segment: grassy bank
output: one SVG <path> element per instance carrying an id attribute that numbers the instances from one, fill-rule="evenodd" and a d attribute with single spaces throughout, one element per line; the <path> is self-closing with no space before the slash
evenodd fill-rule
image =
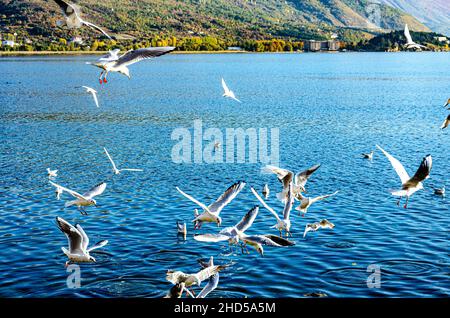
<path id="1" fill-rule="evenodd" d="M 0 51 L 0 56 L 36 56 L 59 55 L 66 55 L 70 56 L 75 55 L 103 55 L 109 52 L 105 51 Z M 221 51 L 175 51 L 170 54 L 233 54 L 252 53 L 254 52 L 238 51 L 234 51 L 225 50 Z"/>

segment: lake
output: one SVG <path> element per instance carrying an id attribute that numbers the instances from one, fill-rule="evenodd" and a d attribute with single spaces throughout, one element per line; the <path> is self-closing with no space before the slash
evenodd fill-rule
<path id="1" fill-rule="evenodd" d="M 450 96 L 450 61 L 448 53 L 340 53 L 336 54 L 230 54 L 170 55 L 131 66 L 131 80 L 119 74 L 111 74 L 106 85 L 98 85 L 99 70 L 84 64 L 95 56 L 9 57 L 0 58 L 1 149 L 0 154 L 0 297 L 163 297 L 172 285 L 164 279 L 167 269 L 195 272 L 201 270 L 197 260 L 214 256 L 215 264 L 233 264 L 221 273 L 219 286 L 209 297 L 302 297 L 310 293 L 324 293 L 331 297 L 448 297 L 450 291 L 448 246 L 450 217 L 449 200 L 433 194 L 433 187 L 450 186 L 449 131 L 438 129 L 448 112 L 442 106 Z M 246 180 L 247 186 L 222 212 L 222 228 L 235 225 L 244 214 L 258 202 L 249 190 L 251 186 L 260 191 L 266 182 L 272 191 L 267 201 L 280 214 L 284 205 L 274 197 L 282 188 L 275 175 L 261 174 L 262 162 L 228 163 L 175 163 L 171 154 L 177 142 L 171 138 L 174 130 L 186 128 L 192 131 L 195 120 L 201 120 L 204 129 L 216 128 L 224 132 L 226 128 L 279 129 L 279 165 L 297 172 L 320 162 L 320 167 L 307 184 L 308 195 L 315 196 L 340 191 L 335 197 L 312 205 L 304 218 L 293 210 L 291 217 L 294 246 L 285 248 L 266 247 L 263 258 L 253 249 L 246 255 L 224 243 L 204 243 L 193 240 L 193 233 L 218 233 L 217 224 L 205 224 L 195 232 L 191 223 L 196 206 L 177 192 L 176 186 L 208 205 L 235 181 Z M 81 288 L 67 288 L 66 257 L 60 249 L 68 243 L 55 224 L 56 216 L 81 224 L 93 243 L 106 238 L 110 244 L 94 253 L 97 263 L 81 265 Z M 377 143 L 403 163 L 410 174 L 414 174 L 424 156 L 433 155 L 433 167 L 424 189 L 411 196 L 407 210 L 388 191 L 400 187 L 400 181 L 386 157 L 377 150 L 372 162 L 362 159 L 360 154 L 375 149 Z M 88 216 L 81 215 L 76 207 L 64 208 L 64 201 L 72 199 L 65 193 L 59 202 L 48 180 L 46 168 L 58 169 L 57 183 L 81 192 L 102 181 L 107 182 L 106 192 L 96 198 L 99 206 L 87 208 Z M 273 216 L 263 207 L 247 234 L 278 234 Z M 305 224 L 327 219 L 335 224 L 335 229 L 311 232 L 303 239 Z M 114 176 L 102 147 L 107 148 L 119 167 L 142 168 L 144 172 L 125 172 Z M 371 264 L 380 269 L 380 288 L 368 288 Z M 222 98 L 222 76 L 242 103 Z M 187 241 L 177 237 L 176 220 L 188 222 Z M 101 107 L 96 108 L 91 96 L 82 89 L 83 84 L 97 89 Z"/>

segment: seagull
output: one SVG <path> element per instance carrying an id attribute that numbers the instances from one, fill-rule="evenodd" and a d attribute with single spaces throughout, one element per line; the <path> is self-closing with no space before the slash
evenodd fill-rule
<path id="1" fill-rule="evenodd" d="M 186 223 L 180 223 L 178 220 L 177 222 L 177 232 L 179 235 L 183 235 L 184 239 L 185 240 L 186 240 L 187 232 L 187 228 Z"/>
<path id="2" fill-rule="evenodd" d="M 305 186 L 308 180 L 312 174 L 320 168 L 321 164 L 317 164 L 304 171 L 297 173 L 294 179 L 294 174 L 289 170 L 270 165 L 267 165 L 261 169 L 263 173 L 272 173 L 277 175 L 279 181 L 283 183 L 283 191 L 277 194 L 277 198 L 284 203 L 286 201 L 286 197 L 290 183 L 294 182 L 293 186 L 294 196 L 301 192 L 306 192 Z"/>
<path id="3" fill-rule="evenodd" d="M 108 244 L 108 240 L 103 240 L 88 248 L 89 243 L 89 239 L 85 232 L 79 224 L 77 224 L 74 226 L 69 223 L 60 217 L 56 217 L 56 221 L 57 225 L 61 231 L 65 234 L 68 240 L 69 250 L 64 247 L 61 248 L 64 254 L 68 257 L 69 261 L 65 263 L 67 265 L 72 262 L 96 262 L 95 258 L 89 255 L 91 251 L 102 247 Z"/>
<path id="4" fill-rule="evenodd" d="M 58 5 L 61 9 L 65 17 L 65 24 L 70 28 L 80 28 L 83 24 L 91 28 L 99 31 L 105 35 L 108 39 L 112 39 L 107 33 L 98 26 L 82 19 L 78 5 L 73 4 L 63 0 L 54 0 Z"/>
<path id="5" fill-rule="evenodd" d="M 222 77 L 222 86 L 224 90 L 224 92 L 223 97 L 230 98 L 240 103 L 241 103 L 241 101 L 235 97 L 235 96 L 234 92 L 230 90 L 225 82 L 225 81 Z"/>
<path id="6" fill-rule="evenodd" d="M 448 107 L 446 106 L 450 105 L 450 97 L 444 105 L 444 107 Z"/>
<path id="7" fill-rule="evenodd" d="M 202 269 L 198 272 L 193 274 L 189 274 L 179 271 L 168 270 L 166 274 L 166 279 L 173 284 L 179 284 L 183 283 L 186 289 L 194 285 L 200 286 L 202 281 L 209 279 L 212 276 L 216 274 L 227 267 L 223 265 L 213 265 Z"/>
<path id="8" fill-rule="evenodd" d="M 293 187 L 292 183 L 290 183 L 287 195 L 287 198 L 283 212 L 283 219 L 281 219 L 275 211 L 269 206 L 267 204 L 252 187 L 251 190 L 255 196 L 267 210 L 272 213 L 278 222 L 272 227 L 277 229 L 280 233 L 280 237 L 282 237 L 282 233 L 283 229 L 286 233 L 286 237 L 287 235 L 293 236 L 290 232 L 291 223 L 290 218 L 290 214 L 293 204 L 294 198 L 293 191 Z"/>
<path id="9" fill-rule="evenodd" d="M 300 194 L 297 195 L 297 199 L 299 199 L 300 203 L 295 209 L 303 213 L 304 217 L 307 212 L 308 208 L 314 203 L 336 195 L 339 191 L 335 191 L 334 193 L 316 197 L 305 197 Z"/>
<path id="10" fill-rule="evenodd" d="M 185 287 L 185 283 L 183 282 L 175 284 L 173 287 L 172 287 L 164 298 L 181 298 L 184 291 L 193 298 L 195 298 L 191 292 Z"/>
<path id="11" fill-rule="evenodd" d="M 328 229 L 332 229 L 336 226 L 334 224 L 325 219 L 324 219 L 319 222 L 311 223 L 313 224 L 308 224 L 305 226 L 305 230 L 303 236 L 304 238 L 308 232 L 313 231 L 315 232 L 316 231 L 319 229 L 325 229 L 330 228 Z"/>
<path id="12" fill-rule="evenodd" d="M 251 227 L 259 211 L 259 206 L 255 206 L 249 211 L 243 217 L 235 226 L 226 228 L 222 230 L 217 234 L 203 234 L 194 236 L 195 240 L 203 242 L 217 242 L 228 241 L 230 245 L 237 245 L 241 243 L 242 253 L 247 244 L 255 248 L 258 253 L 262 256 L 264 255 L 264 251 L 262 245 L 281 247 L 282 246 L 289 246 L 295 243 L 279 238 L 273 239 L 268 235 L 246 235 L 245 231 Z"/>
<path id="13" fill-rule="evenodd" d="M 50 178 L 55 177 L 57 177 L 57 174 L 58 170 L 52 170 L 49 168 L 47 168 L 48 177 Z"/>
<path id="14" fill-rule="evenodd" d="M 197 200 L 191 196 L 185 193 L 180 189 L 176 187 L 177 191 L 190 200 L 200 206 L 203 210 L 202 214 L 198 214 L 197 210 L 195 210 L 194 229 L 200 229 L 204 221 L 205 222 L 216 223 L 219 227 L 223 221 L 219 215 L 222 209 L 234 199 L 241 190 L 245 187 L 246 183 L 243 181 L 239 181 L 230 186 L 216 201 L 211 204 L 212 205 L 207 206 Z"/>
<path id="15" fill-rule="evenodd" d="M 210 277 L 207 284 L 197 296 L 196 298 L 204 298 L 210 293 L 217 288 L 219 281 L 219 272 Z M 200 263 L 203 268 L 206 268 L 214 266 L 214 263 L 213 256 L 211 256 L 209 262 L 205 264 L 205 263 L 202 262 Z"/>
<path id="16" fill-rule="evenodd" d="M 397 159 L 392 156 L 379 146 L 377 146 L 384 154 L 389 160 L 394 169 L 400 178 L 402 183 L 402 187 L 400 190 L 396 190 L 392 191 L 392 195 L 400 197 L 397 203 L 399 205 L 402 197 L 406 195 L 406 202 L 403 208 L 407 208 L 409 197 L 417 191 L 424 188 L 422 182 L 428 178 L 432 167 L 432 158 L 430 154 L 424 157 L 415 175 L 411 178 L 408 174 L 403 166 Z"/>
<path id="17" fill-rule="evenodd" d="M 81 86 L 86 89 L 86 92 L 91 93 L 95 102 L 96 106 L 99 107 L 99 105 L 97 95 L 97 91 L 92 88 L 85 86 Z"/>
<path id="18" fill-rule="evenodd" d="M 427 47 L 416 43 L 413 41 L 409 31 L 408 25 L 406 24 L 405 23 L 404 34 L 405 35 L 407 42 L 403 45 L 408 49 L 412 49 L 410 48 L 417 49 L 428 49 Z"/>
<path id="19" fill-rule="evenodd" d="M 442 188 L 434 188 L 434 193 L 435 195 L 439 195 L 444 197 L 445 195 L 446 189 L 445 191 L 445 186 Z"/>
<path id="20" fill-rule="evenodd" d="M 371 161 L 373 160 L 374 151 L 373 150 L 369 153 L 362 153 L 362 157 L 365 159 L 367 159 Z"/>
<path id="21" fill-rule="evenodd" d="M 270 192 L 270 190 L 267 184 L 266 183 L 263 189 L 262 193 L 264 196 L 266 200 L 269 196 Z"/>
<path id="22" fill-rule="evenodd" d="M 450 124 L 450 113 L 444 121 L 441 127 L 439 128 L 443 129 L 447 128 Z"/>
<path id="23" fill-rule="evenodd" d="M 106 79 L 109 72 L 117 72 L 122 74 L 126 76 L 131 80 L 130 72 L 128 66 L 143 60 L 157 57 L 171 52 L 177 48 L 174 47 L 153 47 L 149 48 L 143 48 L 135 50 L 130 50 L 119 56 L 116 50 L 112 51 L 107 55 L 101 58 L 96 62 L 87 62 L 87 64 L 95 66 L 102 69 L 99 79 L 100 84 L 109 82 Z"/>
<path id="24" fill-rule="evenodd" d="M 114 162 L 112 158 L 105 147 L 103 148 L 110 162 L 111 162 L 114 174 L 117 175 L 121 173 L 123 171 L 132 171 L 141 172 L 144 170 L 140 169 L 132 169 L 128 168 L 124 169 L 118 169 Z"/>
<path id="25" fill-rule="evenodd" d="M 60 200 L 60 198 L 63 192 L 63 189 L 62 188 L 58 186 L 55 191 L 57 201 L 58 200 Z"/>
<path id="26" fill-rule="evenodd" d="M 57 191 L 63 191 L 67 192 L 77 199 L 75 200 L 66 202 L 64 207 L 69 207 L 75 204 L 80 210 L 82 214 L 87 215 L 87 213 L 84 209 L 84 207 L 91 206 L 96 206 L 97 204 L 96 200 L 92 199 L 96 196 L 101 195 L 104 191 L 106 187 L 106 183 L 103 182 L 94 186 L 87 192 L 82 195 L 74 191 L 59 185 L 50 181 L 49 181 L 51 185 L 57 188 Z"/>

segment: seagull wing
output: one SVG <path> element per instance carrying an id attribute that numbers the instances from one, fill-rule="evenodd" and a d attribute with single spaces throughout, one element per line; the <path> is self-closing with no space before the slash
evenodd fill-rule
<path id="1" fill-rule="evenodd" d="M 61 9 L 63 11 L 64 15 L 69 15 L 74 13 L 75 12 L 75 8 L 69 3 L 67 1 L 59 0 L 54 0 L 58 5 Z"/>
<path id="2" fill-rule="evenodd" d="M 177 187 L 176 186 L 177 191 L 181 193 L 184 196 L 201 207 L 201 208 L 210 213 L 211 213 L 208 207 L 202 203 L 191 196 L 187 194 Z"/>
<path id="3" fill-rule="evenodd" d="M 115 63 L 115 67 L 126 66 L 136 63 L 145 59 L 153 58 L 169 53 L 175 49 L 175 47 L 157 47 L 153 48 L 145 48 L 134 50 L 129 51 L 123 54 Z"/>
<path id="4" fill-rule="evenodd" d="M 105 147 L 104 146 L 104 150 L 107 156 L 113 167 L 114 171 L 117 170 L 118 170 L 112 158 Z"/>
<path id="5" fill-rule="evenodd" d="M 380 149 L 383 153 L 389 160 L 394 169 L 400 178 L 402 183 L 403 184 L 407 182 L 410 178 L 408 174 L 402 164 L 398 160 L 388 153 L 383 149 L 380 146 L 376 145 L 378 149 Z"/>
<path id="6" fill-rule="evenodd" d="M 310 198 L 311 202 L 311 204 L 315 202 L 320 201 L 333 196 L 337 194 L 338 193 L 340 192 L 338 191 L 333 192 L 335 193 L 319 196 L 314 198 Z"/>
<path id="7" fill-rule="evenodd" d="M 245 186 L 247 182 L 241 181 L 239 181 L 230 186 L 215 202 L 210 205 L 209 206 L 209 211 L 218 216 L 222 209 L 234 199 Z"/>
<path id="8" fill-rule="evenodd" d="M 411 37 L 409 29 L 407 24 L 405 24 L 404 34 L 406 38 L 407 42 L 407 44 L 413 44 L 414 42 Z"/>
<path id="9" fill-rule="evenodd" d="M 447 128 L 449 126 L 450 122 L 450 115 L 448 115 L 446 119 L 444 121 L 441 127 L 439 128 L 443 129 Z"/>
<path id="10" fill-rule="evenodd" d="M 405 186 L 414 186 L 428 178 L 431 171 L 432 165 L 432 159 L 431 155 L 426 155 L 428 156 L 424 157 L 418 169 L 415 174 L 411 179 L 406 182 Z"/>
<path id="11" fill-rule="evenodd" d="M 131 171 L 142 172 L 145 170 L 141 169 L 136 169 L 127 168 L 123 169 L 119 169 L 122 171 Z"/>
<path id="12" fill-rule="evenodd" d="M 88 192 L 84 193 L 83 196 L 88 199 L 92 199 L 94 197 L 102 194 L 106 188 L 107 183 L 103 182 L 101 183 L 100 183 L 91 188 Z"/>
<path id="13" fill-rule="evenodd" d="M 216 274 L 221 270 L 225 268 L 225 266 L 219 266 L 215 265 L 217 266 L 211 266 L 204 269 L 203 269 L 195 274 L 195 275 L 199 280 L 201 282 L 207 279 Z"/>
<path id="14" fill-rule="evenodd" d="M 87 200 L 88 199 L 84 196 L 74 191 L 59 185 L 51 181 L 49 181 L 51 185 L 52 185 L 58 189 L 62 189 L 63 191 L 67 192 L 76 198 L 83 200 Z"/>
<path id="15" fill-rule="evenodd" d="M 103 29 L 96 25 L 87 21 L 83 20 L 82 19 L 82 23 L 89 27 L 93 29 L 95 29 L 99 31 L 107 37 L 107 38 L 111 40 L 112 39 L 111 36 L 108 35 Z"/>
<path id="16" fill-rule="evenodd" d="M 231 92 L 226 83 L 224 79 L 222 77 L 222 86 L 224 90 L 224 94 L 227 95 Z"/>
<path id="17" fill-rule="evenodd" d="M 97 243 L 88 249 L 87 251 L 90 252 L 93 250 L 100 248 L 108 244 L 108 240 L 104 240 L 97 242 Z"/>
<path id="18" fill-rule="evenodd" d="M 97 92 L 95 91 L 93 91 L 91 92 L 95 102 L 96 106 L 99 107 L 98 97 L 97 96 Z"/>
<path id="19" fill-rule="evenodd" d="M 237 225 L 235 226 L 239 231 L 244 232 L 249 228 L 250 228 L 254 221 L 259 211 L 259 206 L 256 206 L 251 209 L 251 210 L 247 212 Z"/>
<path id="20" fill-rule="evenodd" d="M 209 278 L 207 285 L 205 286 L 197 296 L 197 298 L 204 298 L 211 292 L 217 288 L 219 281 L 219 273 L 217 273 Z"/>
<path id="21" fill-rule="evenodd" d="M 296 184 L 299 185 L 305 186 L 309 177 L 316 171 L 320 168 L 321 164 L 317 164 L 313 166 L 306 170 L 296 174 L 295 179 Z"/>
<path id="22" fill-rule="evenodd" d="M 281 221 L 279 217 L 275 211 L 269 206 L 267 204 L 259 195 L 253 188 L 252 186 L 251 189 L 252 192 L 255 196 L 267 210 L 272 213 L 277 220 L 278 221 L 280 222 Z"/>
<path id="23" fill-rule="evenodd" d="M 284 220 L 289 220 L 291 211 L 293 206 L 294 200 L 293 186 L 290 182 L 289 189 L 287 194 L 287 198 L 283 212 L 283 216 Z"/>
<path id="24" fill-rule="evenodd" d="M 295 245 L 295 242 L 291 241 L 279 236 L 275 235 L 267 234 L 269 235 L 263 235 L 278 244 L 282 246 L 291 246 Z"/>
<path id="25" fill-rule="evenodd" d="M 87 251 L 87 248 L 89 244 L 89 239 L 87 235 L 81 226 L 82 225 L 76 224 L 75 226 L 76 228 L 82 236 L 83 240 L 82 241 L 82 247 L 83 251 Z"/>
<path id="26" fill-rule="evenodd" d="M 63 219 L 57 216 L 56 221 L 57 225 L 61 231 L 65 234 L 68 240 L 69 250 L 70 254 L 84 254 L 83 243 L 83 237 L 81 233 L 73 226 L 69 223 Z"/>
<path id="27" fill-rule="evenodd" d="M 254 242 L 258 244 L 269 246 L 273 246 L 280 247 L 283 245 L 280 245 L 269 238 L 263 235 L 253 235 L 251 236 L 246 236 L 242 238 L 243 241 L 247 243 L 248 242 Z"/>
<path id="28" fill-rule="evenodd" d="M 221 242 L 227 240 L 231 238 L 227 235 L 221 234 L 203 234 L 199 235 L 195 235 L 194 238 L 196 241 L 205 242 Z"/>
<path id="29" fill-rule="evenodd" d="M 275 166 L 269 165 L 267 165 L 261 169 L 261 172 L 266 173 L 271 173 L 276 174 L 278 178 L 280 181 L 283 180 L 284 177 L 290 173 L 292 174 L 292 172 L 286 169 L 283 169 Z"/>

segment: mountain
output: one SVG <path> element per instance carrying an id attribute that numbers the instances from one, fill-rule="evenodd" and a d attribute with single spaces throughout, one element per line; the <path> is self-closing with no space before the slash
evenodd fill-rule
<path id="1" fill-rule="evenodd" d="M 368 0 L 194 0 L 118 0 L 83 0 L 78 2 L 87 20 L 99 24 L 112 33 L 129 35 L 137 37 L 157 35 L 192 36 L 193 34 L 214 36 L 225 40 L 236 39 L 266 39 L 275 37 L 307 39 L 314 38 L 328 38 L 336 32 L 343 40 L 361 37 L 393 29 L 402 29 L 406 22 L 413 31 L 430 31 L 427 27 L 411 16 L 399 10 L 383 4 L 374 5 Z M 0 33 L 14 32 L 32 37 L 67 37 L 67 30 L 56 27 L 56 21 L 62 18 L 59 8 L 53 1 L 35 0 L 0 0 Z M 88 31 L 80 29 L 81 34 Z"/>
<path id="2" fill-rule="evenodd" d="M 450 0 L 378 0 L 383 3 L 399 9 L 412 15 L 424 24 L 434 31 L 450 36 Z"/>

